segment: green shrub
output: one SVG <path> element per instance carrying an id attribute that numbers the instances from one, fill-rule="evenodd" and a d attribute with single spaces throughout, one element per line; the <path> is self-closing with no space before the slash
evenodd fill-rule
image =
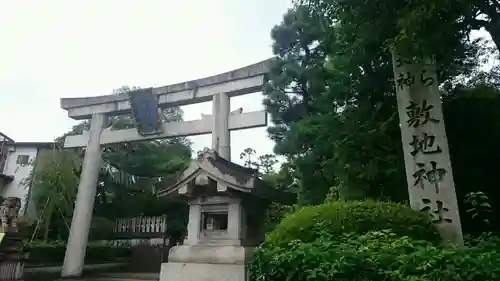
<path id="1" fill-rule="evenodd" d="M 336 201 L 315 206 L 305 207 L 285 217 L 276 228 L 267 237 L 266 242 L 275 245 L 285 244 L 296 239 L 306 242 L 314 241 L 317 238 L 324 232 L 328 233 L 334 236 L 352 232 L 361 234 L 374 230 L 390 229 L 398 235 L 435 242 L 440 240 L 439 235 L 427 216 L 419 212 L 413 210 L 408 206 L 396 203 L 369 201 Z"/>
<path id="2" fill-rule="evenodd" d="M 26 251 L 29 253 L 28 258 L 28 263 L 33 264 L 61 264 L 64 259 L 66 248 L 66 244 L 62 241 L 52 241 L 48 243 L 38 241 L 34 241 L 24 245 Z M 129 247 L 119 246 L 111 246 L 100 243 L 89 243 L 86 251 L 85 262 L 90 264 L 94 263 L 111 262 L 123 258 L 129 257 L 131 253 L 131 249 Z"/>
<path id="3" fill-rule="evenodd" d="M 113 230 L 115 225 L 114 221 L 106 218 L 100 217 L 93 217 L 92 220 L 90 228 L 89 236 L 89 240 L 111 240 L 114 238 L 114 234 Z"/>
<path id="4" fill-rule="evenodd" d="M 32 238 L 31 237 L 34 231 L 36 225 L 36 221 L 24 216 L 20 216 L 22 217 L 19 217 L 17 225 L 18 225 L 19 233 L 22 239 L 28 240 Z"/>
<path id="5" fill-rule="evenodd" d="M 280 246 L 263 245 L 257 250 L 250 266 L 250 281 L 283 281 L 288 280 L 301 281 L 312 280 L 316 281 L 339 280 L 350 281 L 445 281 L 486 280 L 500 280 L 500 252 L 492 248 L 484 248 L 480 246 L 457 248 L 448 248 L 440 247 L 426 241 L 412 239 L 406 236 L 402 237 L 390 231 L 372 231 L 362 235 L 354 233 L 337 236 L 333 236 L 326 234 L 311 242 L 305 242 L 296 240 Z"/>

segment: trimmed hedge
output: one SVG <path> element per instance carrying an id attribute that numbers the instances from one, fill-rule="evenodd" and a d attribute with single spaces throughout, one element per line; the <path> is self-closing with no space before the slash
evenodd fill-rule
<path id="1" fill-rule="evenodd" d="M 407 236 L 414 239 L 430 241 L 437 244 L 441 239 L 437 231 L 425 214 L 413 210 L 408 206 L 400 204 L 387 202 L 367 201 L 336 201 L 314 206 L 305 207 L 285 217 L 280 223 L 266 238 L 266 243 L 272 245 L 284 245 L 293 240 L 298 240 L 306 242 L 312 242 L 324 233 L 334 236 L 338 236 L 346 233 L 354 233 L 363 234 L 369 231 L 389 229 L 399 236 Z"/>
<path id="2" fill-rule="evenodd" d="M 355 202 L 334 202 L 302 209 L 286 217 L 274 231 L 268 235 L 266 242 L 257 248 L 249 266 L 249 279 L 253 281 L 328 281 L 332 280 L 359 281 L 459 281 L 482 280 L 500 280 L 500 239 L 496 237 L 484 237 L 471 241 L 464 247 L 449 247 L 435 243 L 440 240 L 439 235 L 426 216 L 403 205 L 383 202 L 365 201 Z"/>
<path id="3" fill-rule="evenodd" d="M 500 280 L 500 257 L 499 244 L 485 243 L 480 243 L 476 245 L 457 248 L 436 246 L 429 242 L 400 236 L 388 231 L 372 231 L 362 235 L 354 233 L 338 236 L 324 235 L 311 242 L 293 241 L 284 246 L 274 246 L 264 245 L 257 249 L 249 269 L 250 281 L 311 281 L 349 280 L 364 281 L 455 281 L 486 280 Z"/>
<path id="4" fill-rule="evenodd" d="M 29 253 L 28 260 L 28 264 L 61 264 L 64 259 L 66 248 L 66 244 L 61 241 L 53 241 L 50 243 L 46 243 L 34 241 L 31 243 L 24 244 L 25 251 Z M 125 258 L 130 257 L 131 253 L 131 249 L 129 247 L 104 245 L 103 243 L 89 243 L 87 247 L 85 258 L 85 262 L 91 264 L 116 261 Z"/>

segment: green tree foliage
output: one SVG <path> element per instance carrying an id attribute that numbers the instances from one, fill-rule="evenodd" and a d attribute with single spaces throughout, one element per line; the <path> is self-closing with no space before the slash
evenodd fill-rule
<path id="1" fill-rule="evenodd" d="M 461 0 L 455 1 L 451 0 L 439 1 L 420 0 L 414 1 L 407 0 L 399 1 L 392 0 L 372 1 L 341 0 L 337 1 L 311 0 L 298 0 L 299 5 L 307 6 L 313 14 L 325 14 L 337 23 L 344 32 L 345 39 L 347 44 L 352 43 L 357 47 L 377 47 L 381 46 L 385 48 L 396 47 L 400 53 L 408 57 L 421 56 L 427 57 L 436 56 L 438 62 L 446 66 L 452 61 L 465 58 L 473 45 L 467 44 L 471 30 L 485 28 L 491 32 L 494 24 L 490 24 L 498 17 L 500 10 L 495 10 L 495 0 Z M 372 30 L 375 25 L 378 31 Z"/>
<path id="2" fill-rule="evenodd" d="M 252 148 L 247 148 L 242 152 L 240 154 L 240 159 L 243 160 L 244 160 L 244 166 L 248 168 L 251 168 L 258 169 L 258 163 L 254 161 L 255 155 L 256 155 L 256 151 Z"/>
<path id="3" fill-rule="evenodd" d="M 154 196 L 154 187 L 161 177 L 168 176 L 184 169 L 188 164 L 191 158 L 190 142 L 185 138 L 172 138 L 174 139 L 157 140 L 108 145 L 103 150 L 103 163 L 97 188 L 97 198 L 94 213 L 99 218 L 94 221 L 100 222 L 106 219 L 111 219 L 143 215 L 154 216 L 168 214 L 169 230 L 176 232 L 182 232 L 187 214 L 185 206 L 159 199 Z M 70 222 L 81 168 L 84 153 L 84 149 L 55 150 L 50 156 L 50 160 L 39 162 L 34 173 L 34 189 L 36 193 L 37 209 L 40 213 L 47 198 L 56 198 L 49 200 L 50 204 L 45 208 L 49 214 L 44 220 L 46 233 L 44 238 L 47 238 L 49 225 L 62 223 L 53 221 L 58 219 L 53 213 L 61 213 L 59 218 L 63 217 L 65 231 L 67 236 L 67 226 Z M 135 121 L 131 115 L 109 117 L 109 125 L 112 130 L 135 128 Z M 177 121 L 182 121 L 183 111 L 179 108 L 170 108 L 163 111 L 164 120 L 168 122 Z M 88 129 L 90 125 L 89 121 L 83 121 L 72 127 L 71 131 L 56 140 L 62 146 L 65 136 L 79 134 Z M 113 92 L 117 94 L 123 94 L 136 89 L 125 86 Z M 68 203 L 62 206 L 52 204 L 62 204 L 58 198 L 66 198 Z"/>
<path id="4" fill-rule="evenodd" d="M 186 168 L 191 158 L 190 141 L 186 138 L 174 138 L 170 139 L 155 140 L 114 144 L 105 146 L 103 150 L 103 157 L 105 164 L 103 167 L 103 178 L 107 173 L 109 179 L 117 179 L 113 175 L 117 169 L 119 174 L 128 174 L 128 184 L 140 181 L 144 188 L 151 188 L 157 180 L 155 179 L 173 174 Z M 135 121 L 131 115 L 121 115 L 109 117 L 109 125 L 111 130 L 115 130 L 135 128 Z M 182 121 L 183 112 L 179 107 L 163 109 L 163 117 L 166 122 Z M 73 127 L 71 131 L 67 133 L 62 137 L 57 140 L 62 142 L 67 135 L 81 134 L 83 131 L 88 130 L 90 125 L 89 121 L 83 121 Z M 124 86 L 113 91 L 114 94 L 125 94 L 138 88 Z M 108 179 L 106 182 L 110 188 L 114 188 Z M 126 181 L 121 180 L 117 180 L 119 184 L 125 184 Z M 151 178 L 148 184 L 147 178 Z"/>
<path id="5" fill-rule="evenodd" d="M 258 157 L 259 167 L 259 168 L 263 174 L 268 174 L 275 173 L 274 165 L 278 163 L 278 161 L 276 155 L 272 154 L 265 154 Z"/>
<path id="6" fill-rule="evenodd" d="M 279 162 L 276 155 L 272 154 L 266 154 L 256 157 L 256 151 L 251 148 L 246 148 L 240 155 L 240 159 L 245 161 L 244 166 L 258 169 L 261 175 L 263 182 L 267 184 L 269 187 L 292 193 L 296 192 L 295 180 L 293 176 L 293 165 L 288 162 L 283 162 L 277 173 L 275 170 L 275 165 Z M 279 222 L 282 217 L 293 209 L 293 207 L 274 202 L 268 206 L 266 212 L 265 227 L 266 231 L 271 231 Z"/>
<path id="7" fill-rule="evenodd" d="M 172 174 L 186 168 L 191 158 L 191 144 L 187 138 L 174 138 L 167 139 L 115 144 L 106 146 L 103 152 L 103 159 L 111 165 L 120 170 L 136 176 L 149 177 L 159 177 Z M 110 121 L 112 130 L 128 129 L 136 127 L 135 121 L 132 116 L 126 115 L 113 117 Z M 163 110 L 163 116 L 164 121 L 169 122 L 182 121 L 183 112 L 180 108 L 174 107 Z M 123 94 L 137 89 L 138 88 L 124 86 L 114 91 L 115 94 Z"/>
<path id="8" fill-rule="evenodd" d="M 389 48 L 394 46 L 405 55 L 434 57 L 437 63 L 443 96 L 444 112 L 458 196 L 469 213 L 478 214 L 496 208 L 493 197 L 498 180 L 492 167 L 498 157 L 499 148 L 491 145 L 500 141 L 498 134 L 498 75 L 476 71 L 483 53 L 492 51 L 478 43 L 467 41 L 473 21 L 491 29 L 495 24 L 498 4 L 494 1 L 409 1 L 303 0 L 285 15 L 282 24 L 274 28 L 272 32 L 276 62 L 265 89 L 265 104 L 276 124 L 269 131 L 276 144 L 275 151 L 293 160 L 294 174 L 299 186 L 299 196 L 302 204 L 319 203 L 330 190 L 333 199 L 360 197 L 390 198 L 403 201 L 407 195 L 391 60 Z M 423 215 L 402 205 L 387 206 L 382 203 L 334 201 L 323 205 L 303 208 L 285 218 L 257 251 L 250 267 L 250 279 L 259 281 L 274 280 L 496 280 L 500 273 L 497 243 L 478 243 L 460 248 L 447 248 L 425 240 L 434 241 L 437 236 L 435 230 L 421 235 L 433 227 Z M 475 220 L 468 220 L 461 209 L 464 226 L 477 227 Z"/>
<path id="9" fill-rule="evenodd" d="M 129 174 L 144 177 L 160 177 L 172 174 L 187 167 L 191 157 L 191 153 L 190 142 L 186 137 L 177 138 L 114 144 L 105 146 L 103 152 L 103 158 L 107 164 Z M 117 130 L 135 128 L 135 119 L 130 115 L 121 115 L 109 117 L 109 125 L 111 130 Z M 169 122 L 182 121 L 183 111 L 177 107 L 163 109 L 163 116 L 164 121 Z M 79 134 L 90 128 L 90 122 L 86 120 L 79 123 L 63 136 L 56 140 L 63 143 L 65 136 Z M 122 86 L 121 88 L 113 90 L 113 94 L 125 94 L 139 88 L 135 87 Z"/>
<path id="10" fill-rule="evenodd" d="M 500 177 L 495 164 L 500 155 L 500 148 L 497 144 L 500 140 L 500 91 L 490 84 L 484 84 L 484 79 L 478 84 L 458 86 L 452 95 L 445 97 L 444 104 L 445 120 L 457 194 L 461 204 L 459 204 L 461 210 L 462 224 L 467 232 L 476 234 L 486 231 L 500 231 L 499 225 L 500 201 L 497 188 Z M 492 214 L 482 214 L 491 217 L 489 226 L 480 220 L 473 218 L 466 212 L 470 207 L 466 201 L 467 194 L 480 192 L 487 196 L 492 209 Z"/>
<path id="11" fill-rule="evenodd" d="M 465 204 L 467 204 L 467 208 L 466 212 L 474 222 L 474 220 L 481 222 L 484 225 L 489 226 L 491 222 L 490 219 L 492 212 L 491 204 L 489 203 L 489 199 L 487 195 L 481 191 L 476 192 L 471 192 L 466 194 Z"/>
<path id="12" fill-rule="evenodd" d="M 103 159 L 112 166 L 120 170 L 136 176 L 147 177 L 160 177 L 173 174 L 186 168 L 191 156 L 191 152 L 190 147 L 181 142 L 173 141 L 169 143 L 160 142 L 152 141 L 154 142 L 132 143 L 127 143 L 108 146 L 104 148 Z"/>
<path id="13" fill-rule="evenodd" d="M 278 171 L 274 170 L 279 161 L 276 155 L 272 154 L 265 154 L 257 157 L 255 149 L 247 148 L 240 154 L 240 159 L 244 160 L 244 166 L 247 167 L 256 169 L 259 171 L 263 181 L 270 186 L 276 189 L 294 193 L 296 192 L 296 188 L 294 175 L 294 166 L 291 161 L 282 162 Z M 255 157 L 257 161 L 254 161 Z"/>
<path id="14" fill-rule="evenodd" d="M 297 181 L 300 204 L 322 203 L 329 192 L 335 193 L 334 198 L 389 198 L 396 201 L 407 200 L 406 182 L 399 125 L 394 87 L 391 57 L 388 48 L 391 44 L 405 44 L 397 28 L 385 26 L 394 23 L 387 13 L 409 13 L 410 6 L 405 6 L 407 1 L 392 6 L 392 1 L 374 1 L 362 2 L 351 0 L 333 1 L 303 1 L 284 15 L 283 22 L 272 30 L 273 45 L 276 61 L 265 87 L 265 107 L 270 112 L 274 125 L 269 130 L 270 136 L 276 143 L 275 152 L 292 160 L 294 177 Z M 442 36 L 440 32 L 433 31 L 444 40 L 439 45 L 447 52 L 431 49 L 427 52 L 436 54 L 444 100 L 445 119 L 459 197 L 463 198 L 468 191 L 493 187 L 496 180 L 489 161 L 478 162 L 470 145 L 481 143 L 483 149 L 481 154 L 489 159 L 498 155 L 499 149 L 489 144 L 500 141 L 496 123 L 498 109 L 496 88 L 500 80 L 496 69 L 490 73 L 478 72 L 477 67 L 492 51 L 478 42 L 468 42 L 458 26 L 443 26 L 456 33 Z M 488 171 L 482 185 L 471 186 L 477 172 L 472 174 L 469 159 L 478 163 L 473 169 Z M 425 45 L 433 39 L 428 39 L 413 49 L 408 47 L 406 51 L 415 53 L 426 49 Z M 484 111 L 478 114 L 466 114 L 467 111 Z M 473 130 L 477 134 L 466 134 L 467 130 Z M 434 19 L 433 25 L 438 25 L 439 19 Z"/>
<path id="15" fill-rule="evenodd" d="M 69 222 L 68 218 L 71 218 L 73 211 L 73 203 L 76 197 L 77 188 L 79 180 L 78 172 L 81 165 L 81 158 L 75 152 L 56 149 L 52 150 L 40 150 L 31 180 L 32 193 L 32 197 L 39 215 L 40 223 L 39 228 L 40 229 L 44 240 L 48 240 L 51 230 L 53 231 L 52 235 L 61 236 L 67 235 Z"/>
<path id="16" fill-rule="evenodd" d="M 378 48 L 360 50 L 345 47 L 343 35 L 328 17 L 312 15 L 308 7 L 299 6 L 285 14 L 282 24 L 273 29 L 272 36 L 275 41 L 273 47 L 277 60 L 265 88 L 266 99 L 264 103 L 275 125 L 269 129 L 270 137 L 276 141 L 275 151 L 294 160 L 296 176 L 299 180 L 299 199 L 302 204 L 322 203 L 331 186 L 348 186 L 353 194 L 381 196 L 388 193 L 387 188 L 405 183 L 401 162 L 401 147 L 399 138 L 386 138 L 387 135 L 399 135 L 396 105 L 392 80 L 392 67 L 390 63 L 390 54 Z M 391 190 L 392 195 L 401 199 L 406 197 L 404 190 L 398 195 L 396 190 Z"/>
<path id="17" fill-rule="evenodd" d="M 274 170 L 269 173 L 265 173 L 262 178 L 264 182 L 273 187 L 277 189 L 286 191 L 296 193 L 297 189 L 296 179 L 294 176 L 294 170 L 292 162 L 287 161 L 282 163 L 278 171 L 276 173 Z"/>
<path id="18" fill-rule="evenodd" d="M 103 151 L 103 158 L 108 167 L 101 175 L 101 199 L 96 207 L 96 215 L 111 218 L 119 218 L 141 216 L 152 216 L 167 215 L 168 233 L 179 237 L 184 231 L 187 218 L 187 209 L 185 204 L 172 202 L 154 196 L 155 186 L 162 177 L 167 177 L 185 169 L 191 159 L 190 141 L 186 138 L 166 139 L 107 145 Z M 129 115 L 113 117 L 110 121 L 111 129 L 115 130 L 135 128 L 135 120 Z M 163 110 L 163 117 L 165 122 L 175 122 L 182 121 L 183 111 L 179 108 L 174 107 Z M 123 94 L 135 89 L 126 86 L 114 91 L 115 94 Z"/>
<path id="19" fill-rule="evenodd" d="M 253 148 L 247 148 L 242 152 L 240 154 L 240 159 L 245 161 L 243 166 L 256 169 L 263 175 L 270 175 L 276 173 L 274 166 L 279 162 L 275 154 L 267 154 L 261 155 L 257 157 L 256 152 Z"/>

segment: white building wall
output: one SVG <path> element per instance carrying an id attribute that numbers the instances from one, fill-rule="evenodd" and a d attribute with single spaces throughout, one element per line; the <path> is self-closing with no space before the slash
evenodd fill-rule
<path id="1" fill-rule="evenodd" d="M 22 204 L 20 214 L 24 214 L 27 202 L 26 202 L 30 188 L 28 184 L 32 169 L 33 169 L 38 149 L 34 146 L 17 146 L 14 151 L 10 151 L 7 157 L 6 163 L 4 167 L 3 174 L 11 176 L 14 176 L 14 180 L 10 183 L 2 190 L 0 195 L 4 197 L 17 197 L 21 199 Z M 18 158 L 21 155 L 26 155 L 30 158 L 28 159 L 29 164 L 25 165 L 21 165 L 17 164 Z"/>

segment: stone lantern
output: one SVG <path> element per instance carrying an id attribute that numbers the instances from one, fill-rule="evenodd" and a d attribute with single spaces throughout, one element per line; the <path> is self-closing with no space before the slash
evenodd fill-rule
<path id="1" fill-rule="evenodd" d="M 160 277 L 160 281 L 174 280 L 179 281 L 202 281 L 247 280 L 246 266 L 252 255 L 253 248 L 261 243 L 264 238 L 264 221 L 266 207 L 272 202 L 292 203 L 294 198 L 291 194 L 283 193 L 267 186 L 259 179 L 257 171 L 228 161 L 218 155 L 215 151 L 206 149 L 190 165 L 183 174 L 158 192 L 159 196 L 176 197 L 187 201 L 189 205 L 189 214 L 187 234 L 183 245 L 175 246 L 170 250 L 168 262 L 162 264 Z"/>

